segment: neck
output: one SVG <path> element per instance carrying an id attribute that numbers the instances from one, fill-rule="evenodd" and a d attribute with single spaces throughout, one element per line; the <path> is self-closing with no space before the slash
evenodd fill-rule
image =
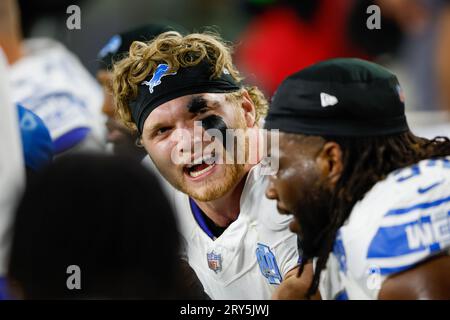
<path id="1" fill-rule="evenodd" d="M 230 190 L 227 194 L 220 198 L 215 200 L 205 202 L 194 200 L 201 210 L 218 226 L 222 227 L 226 227 L 238 218 L 240 210 L 240 201 L 243 189 L 244 189 L 246 178 L 252 166 L 250 166 L 246 172 L 246 173 L 236 185 L 235 187 Z"/>

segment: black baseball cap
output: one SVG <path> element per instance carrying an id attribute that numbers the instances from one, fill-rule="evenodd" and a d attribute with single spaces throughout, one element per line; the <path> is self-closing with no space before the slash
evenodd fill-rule
<path id="1" fill-rule="evenodd" d="M 339 58 L 318 63 L 302 70 L 290 76 L 283 81 L 274 95 L 266 120 L 265 127 L 269 129 L 278 129 L 283 132 L 311 135 L 331 136 L 375 136 L 395 134 L 405 132 L 409 130 L 405 115 L 405 104 L 403 92 L 396 76 L 380 65 L 360 59 L 348 58 Z"/>

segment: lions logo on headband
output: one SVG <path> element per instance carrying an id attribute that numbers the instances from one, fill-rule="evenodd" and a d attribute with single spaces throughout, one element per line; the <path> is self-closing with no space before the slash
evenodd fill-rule
<path id="1" fill-rule="evenodd" d="M 157 85 L 161 84 L 161 79 L 163 76 L 170 75 L 175 75 L 176 73 L 177 72 L 170 73 L 166 73 L 169 69 L 169 65 L 165 64 L 159 64 L 156 69 L 152 77 L 149 81 L 146 81 L 142 82 L 142 85 L 147 85 L 149 88 L 149 92 L 153 94 L 154 89 Z"/>

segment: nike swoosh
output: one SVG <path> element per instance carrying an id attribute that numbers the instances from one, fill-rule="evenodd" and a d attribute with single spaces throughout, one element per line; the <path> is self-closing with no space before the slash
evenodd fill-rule
<path id="1" fill-rule="evenodd" d="M 420 187 L 418 188 L 418 192 L 419 194 L 423 194 L 429 191 L 443 183 L 446 180 L 442 180 L 442 181 L 437 182 L 427 187 L 422 188 Z"/>

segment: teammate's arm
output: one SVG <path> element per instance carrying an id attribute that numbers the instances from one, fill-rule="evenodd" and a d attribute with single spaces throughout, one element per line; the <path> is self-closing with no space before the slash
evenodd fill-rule
<path id="1" fill-rule="evenodd" d="M 276 290 L 272 296 L 272 299 L 277 300 L 304 300 L 307 292 L 311 284 L 313 277 L 313 266 L 312 262 L 306 264 L 303 271 L 302 275 L 299 277 L 297 277 L 298 271 L 298 267 L 295 268 L 289 271 L 280 285 Z M 314 300 L 320 299 L 320 295 L 318 291 L 312 298 Z"/>
<path id="2" fill-rule="evenodd" d="M 422 299 L 450 299 L 450 255 L 436 257 L 421 264 L 410 270 L 391 276 L 385 280 L 380 290 L 378 298 L 385 300 L 396 300 L 405 299 L 409 300 Z"/>

